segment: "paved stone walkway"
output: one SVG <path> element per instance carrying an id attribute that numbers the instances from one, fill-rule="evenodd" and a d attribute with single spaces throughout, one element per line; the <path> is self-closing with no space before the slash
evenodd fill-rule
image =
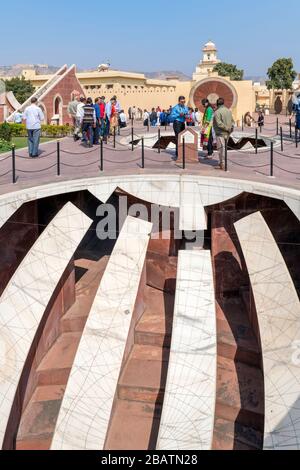
<path id="1" fill-rule="evenodd" d="M 270 178 L 270 149 L 259 151 L 258 156 L 253 152 L 229 152 L 227 173 L 214 169 L 218 163 L 218 156 L 216 152 L 212 160 L 204 160 L 201 154 L 199 163 L 187 164 L 185 171 L 174 159 L 174 150 L 162 150 L 160 154 L 147 146 L 147 130 L 137 123 L 134 128 L 136 135 L 145 135 L 145 169 L 142 169 L 142 150 L 139 146 L 133 151 L 122 143 L 125 137 L 131 135 L 131 127 L 125 128 L 117 138 L 116 149 L 113 148 L 113 138 L 104 148 L 104 171 L 100 172 L 100 146 L 94 146 L 91 150 L 80 143 L 74 143 L 72 138 L 65 138 L 60 141 L 60 177 L 57 173 L 57 141 L 41 145 L 41 153 L 39 158 L 34 160 L 28 157 L 27 149 L 16 151 L 16 183 L 12 185 L 12 158 L 10 153 L 0 155 L 0 193 L 6 193 L 20 189 L 63 180 L 67 180 L 104 175 L 147 173 L 179 173 L 186 172 L 205 176 L 224 177 L 259 181 L 268 183 L 300 188 L 300 141 L 296 149 L 295 139 L 290 139 L 288 118 L 280 115 L 279 122 L 283 127 L 284 141 L 284 151 L 281 152 L 280 146 L 274 149 L 274 178 Z M 266 125 L 263 131 L 263 135 L 270 136 L 276 136 L 276 116 L 268 116 L 266 120 Z M 169 135 L 173 133 L 172 128 L 164 129 L 160 130 L 162 135 Z M 246 129 L 245 132 L 254 135 L 256 129 Z M 150 129 L 150 135 L 158 130 Z"/>

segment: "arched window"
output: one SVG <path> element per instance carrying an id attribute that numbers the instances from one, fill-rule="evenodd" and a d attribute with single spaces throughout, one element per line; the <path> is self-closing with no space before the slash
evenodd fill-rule
<path id="1" fill-rule="evenodd" d="M 58 95 L 54 98 L 53 105 L 53 113 L 55 117 L 56 115 L 56 122 L 60 125 L 64 124 L 63 123 L 63 101 L 61 96 L 59 95 Z"/>

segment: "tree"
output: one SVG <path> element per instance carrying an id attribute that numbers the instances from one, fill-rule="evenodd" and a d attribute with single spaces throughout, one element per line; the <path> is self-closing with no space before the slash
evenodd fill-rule
<path id="1" fill-rule="evenodd" d="M 20 77 L 15 77 L 9 80 L 6 80 L 5 83 L 6 87 L 6 91 L 12 91 L 19 102 L 21 104 L 22 104 L 34 93 L 35 89 L 30 81 L 26 80 L 24 76 Z"/>
<path id="2" fill-rule="evenodd" d="M 294 81 L 297 75 L 296 71 L 294 69 L 293 60 L 290 58 L 280 58 L 269 68 L 267 73 L 269 78 L 267 85 L 268 89 L 281 89 L 279 90 L 287 89 L 291 89 Z"/>
<path id="3" fill-rule="evenodd" d="M 231 80 L 239 81 L 243 80 L 244 74 L 244 70 L 238 69 L 236 65 L 230 64 L 224 62 L 220 62 L 214 67 L 213 71 L 218 73 L 220 76 L 225 77 L 230 77 Z"/>

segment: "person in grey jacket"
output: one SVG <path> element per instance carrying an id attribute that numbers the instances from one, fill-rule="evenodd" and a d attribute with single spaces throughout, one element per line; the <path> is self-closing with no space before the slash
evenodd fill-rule
<path id="1" fill-rule="evenodd" d="M 228 140 L 233 130 L 234 126 L 234 121 L 232 113 L 224 104 L 225 102 L 223 98 L 219 98 L 217 102 L 217 109 L 214 115 L 213 125 L 215 132 L 217 140 L 217 145 L 219 153 L 219 166 L 215 168 L 224 170 L 224 160 L 225 140 L 229 141 Z"/>

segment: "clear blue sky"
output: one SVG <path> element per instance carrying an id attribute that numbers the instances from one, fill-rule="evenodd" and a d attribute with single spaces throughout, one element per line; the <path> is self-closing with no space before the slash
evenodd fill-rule
<path id="1" fill-rule="evenodd" d="M 219 55 L 222 60 L 233 63 L 244 69 L 247 75 L 264 75 L 268 67 L 277 57 L 292 57 L 298 71 L 300 71 L 300 0 L 290 0 L 284 2 L 280 0 L 185 0 L 50 0 L 15 0 L 1 2 L 0 11 L 1 20 L 0 33 L 1 46 L 0 55 L 0 65 L 8 65 L 19 63 L 47 63 L 51 65 L 58 65 L 75 63 L 81 68 L 91 68 L 110 58 L 113 68 L 141 71 L 178 70 L 191 74 L 200 58 L 202 45 L 208 40 L 213 40 L 219 48 Z"/>

